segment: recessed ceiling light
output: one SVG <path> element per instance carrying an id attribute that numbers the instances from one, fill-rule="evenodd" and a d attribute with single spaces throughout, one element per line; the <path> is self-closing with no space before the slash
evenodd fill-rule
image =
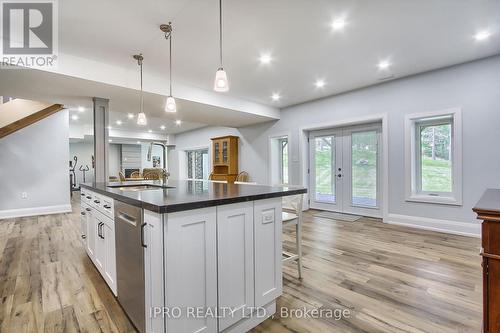
<path id="1" fill-rule="evenodd" d="M 273 101 L 279 101 L 281 99 L 281 95 L 278 93 L 273 93 L 271 97 Z"/>
<path id="2" fill-rule="evenodd" d="M 141 144 L 141 141 L 137 141 L 137 144 Z"/>
<path id="3" fill-rule="evenodd" d="M 332 30 L 336 31 L 343 30 L 346 24 L 346 22 L 344 18 L 337 18 L 332 21 L 331 26 Z"/>
<path id="4" fill-rule="evenodd" d="M 176 120 L 175 124 L 176 122 L 176 125 L 180 126 L 182 123 L 182 121 L 180 120 Z"/>
<path id="5" fill-rule="evenodd" d="M 71 119 L 75 121 L 79 119 L 80 118 L 76 115 L 72 115 Z"/>
<path id="6" fill-rule="evenodd" d="M 111 142 L 114 140 L 110 139 L 107 141 Z"/>
<path id="7" fill-rule="evenodd" d="M 486 30 L 482 30 L 484 31 L 477 32 L 474 36 L 475 40 L 478 41 L 483 41 L 489 39 L 490 35 L 491 37 L 491 32 Z"/>
<path id="8" fill-rule="evenodd" d="M 391 65 L 391 63 L 389 61 L 385 60 L 384 61 L 380 61 L 377 66 L 378 66 L 379 69 L 382 70 L 388 69 Z"/>
<path id="9" fill-rule="evenodd" d="M 166 126 L 164 125 L 162 125 L 160 126 L 161 130 L 165 130 L 166 128 Z"/>
<path id="10" fill-rule="evenodd" d="M 326 84 L 325 80 L 321 79 L 317 79 L 319 80 L 316 80 L 315 84 L 316 88 L 323 88 Z"/>
<path id="11" fill-rule="evenodd" d="M 271 63 L 273 59 L 270 53 L 264 53 L 260 55 L 259 60 L 261 64 L 269 64 Z"/>
<path id="12" fill-rule="evenodd" d="M 118 125 L 122 125 L 122 121 L 121 120 L 117 120 L 116 123 Z"/>
<path id="13" fill-rule="evenodd" d="M 133 119 L 134 118 L 134 114 L 130 113 L 128 115 L 128 119 Z"/>
<path id="14" fill-rule="evenodd" d="M 149 128 L 148 133 L 152 133 L 152 130 L 150 129 Z"/>
<path id="15" fill-rule="evenodd" d="M 77 110 L 79 110 L 77 111 L 81 113 L 85 111 L 85 108 L 81 106 L 79 106 Z"/>
<path id="16" fill-rule="evenodd" d="M 112 126 L 107 126 L 107 129 L 110 130 L 112 129 Z"/>

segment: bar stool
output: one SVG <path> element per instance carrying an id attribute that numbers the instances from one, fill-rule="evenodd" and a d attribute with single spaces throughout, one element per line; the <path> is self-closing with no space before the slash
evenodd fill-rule
<path id="1" fill-rule="evenodd" d="M 282 255 L 282 259 L 283 263 L 289 262 L 293 262 L 293 261 L 297 263 L 299 279 L 302 279 L 302 211 L 302 207 L 303 195 L 297 195 L 291 196 L 283 197 L 283 203 L 282 220 L 283 226 L 295 225 L 296 231 L 296 253 L 292 253 L 283 251 Z"/>

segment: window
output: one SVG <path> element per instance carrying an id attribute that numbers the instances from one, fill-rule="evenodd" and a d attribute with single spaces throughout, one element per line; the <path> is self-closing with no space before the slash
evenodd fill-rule
<path id="1" fill-rule="evenodd" d="M 280 153 L 279 153 L 280 175 L 280 179 L 282 184 L 288 184 L 288 138 L 281 138 L 277 140 L 280 142 L 279 143 Z"/>
<path id="2" fill-rule="evenodd" d="M 186 150 L 187 166 L 187 178 L 190 179 L 204 179 L 204 180 L 208 179 L 208 172 L 209 168 L 208 161 L 208 149 L 199 149 L 195 150 Z"/>
<path id="3" fill-rule="evenodd" d="M 406 120 L 407 151 L 406 156 L 407 180 L 407 201 L 413 201 L 461 205 L 461 134 L 459 130 L 461 126 L 460 110 L 453 109 L 427 114 L 408 116 Z"/>
<path id="4" fill-rule="evenodd" d="M 271 180 L 272 184 L 289 184 L 289 147 L 288 136 L 280 136 L 278 137 L 274 137 L 270 139 L 270 155 L 271 153 L 270 160 Z"/>

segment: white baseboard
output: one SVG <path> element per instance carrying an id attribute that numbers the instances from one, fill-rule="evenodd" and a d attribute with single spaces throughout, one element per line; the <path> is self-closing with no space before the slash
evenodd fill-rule
<path id="1" fill-rule="evenodd" d="M 71 203 L 66 205 L 60 205 L 40 207 L 26 208 L 0 211 L 0 219 L 14 218 L 23 217 L 53 214 L 66 213 L 73 211 L 72 210 Z"/>
<path id="2" fill-rule="evenodd" d="M 427 230 L 440 232 L 458 235 L 476 237 L 480 237 L 481 222 L 474 223 L 470 223 L 455 221 L 412 216 L 395 214 L 390 213 L 384 220 L 385 223 L 410 227 Z"/>

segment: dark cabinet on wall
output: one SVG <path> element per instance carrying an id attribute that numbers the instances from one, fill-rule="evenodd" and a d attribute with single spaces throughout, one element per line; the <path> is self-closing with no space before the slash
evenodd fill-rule
<path id="1" fill-rule="evenodd" d="M 483 220 L 481 227 L 482 233 L 482 247 L 481 251 L 483 272 L 483 332 L 488 333 L 500 333 L 500 189 L 489 189 L 484 194 L 480 200 L 473 209 L 478 215 L 478 219 Z"/>

